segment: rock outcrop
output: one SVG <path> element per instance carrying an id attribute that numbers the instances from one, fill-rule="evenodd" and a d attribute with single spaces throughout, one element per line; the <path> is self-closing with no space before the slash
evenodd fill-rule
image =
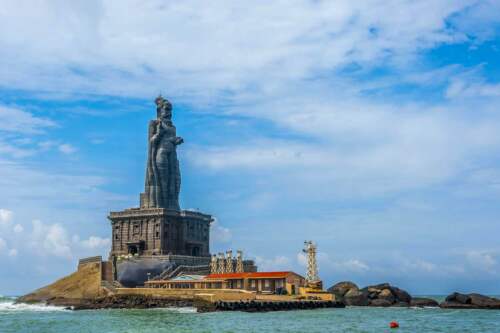
<path id="1" fill-rule="evenodd" d="M 343 299 L 346 293 L 350 291 L 351 289 L 355 290 L 359 290 L 358 286 L 352 282 L 348 281 L 344 281 L 336 284 L 329 288 L 328 289 L 327 291 L 331 293 L 339 300 Z"/>
<path id="2" fill-rule="evenodd" d="M 405 291 L 396 287 L 392 286 L 388 283 L 385 283 L 366 287 L 360 290 L 361 293 L 366 294 L 369 301 L 369 306 L 409 306 L 411 300 L 411 296 Z"/>
<path id="3" fill-rule="evenodd" d="M 106 296 L 106 292 L 101 286 L 101 272 L 100 263 L 91 263 L 82 266 L 75 272 L 49 285 L 24 296 L 20 297 L 17 301 L 27 303 L 41 302 L 50 303 L 58 303 L 58 305 L 71 305 L 75 303 L 79 303 L 81 299 L 92 299 L 98 297 Z"/>
<path id="4" fill-rule="evenodd" d="M 370 286 L 360 289 L 355 283 L 348 281 L 343 281 L 333 286 L 327 290 L 335 295 L 336 299 L 343 301 L 346 305 L 353 306 L 375 306 L 379 307 L 398 306 L 410 306 L 412 298 L 406 291 L 386 283 Z"/>
<path id="5" fill-rule="evenodd" d="M 439 303 L 435 300 L 430 298 L 412 297 L 410 304 L 410 306 L 415 307 L 438 307 L 439 305 Z"/>
<path id="6" fill-rule="evenodd" d="M 467 294 L 463 294 L 455 292 L 447 297 L 444 302 L 439 305 L 441 308 L 462 309 L 500 309 L 500 299 L 498 299 L 491 297 L 475 293 Z"/>
<path id="7" fill-rule="evenodd" d="M 192 307 L 195 301 L 186 299 L 185 300 L 177 299 L 160 298 L 147 295 L 112 295 L 110 296 L 100 297 L 92 299 L 85 299 L 80 301 L 79 304 L 74 304 L 72 308 L 76 310 L 105 309 L 133 309 L 131 308 L 140 309 L 156 308 L 175 307 Z"/>

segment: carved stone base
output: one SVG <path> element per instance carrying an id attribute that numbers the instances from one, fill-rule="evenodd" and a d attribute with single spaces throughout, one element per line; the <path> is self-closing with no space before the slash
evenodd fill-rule
<path id="1" fill-rule="evenodd" d="M 209 243 L 210 224 L 213 220 L 210 215 L 191 211 L 179 211 L 160 208 L 132 208 L 117 212 L 111 212 L 108 217 L 112 226 L 112 245 L 110 256 L 122 256 L 127 255 L 138 256 L 147 255 L 151 256 L 158 255 L 185 255 L 199 257 L 210 257 Z"/>

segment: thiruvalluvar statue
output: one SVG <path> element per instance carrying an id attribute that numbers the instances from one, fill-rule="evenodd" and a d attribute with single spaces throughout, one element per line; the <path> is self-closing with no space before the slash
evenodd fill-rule
<path id="1" fill-rule="evenodd" d="M 179 201 L 179 196 L 181 181 L 180 169 L 176 151 L 177 146 L 183 143 L 183 138 L 176 136 L 176 129 L 172 122 L 172 107 L 171 103 L 160 95 L 155 100 L 157 108 L 157 119 L 151 120 L 149 124 L 148 145 L 148 153 L 145 183 L 145 193 L 141 205 L 147 208 L 164 208 L 176 210 L 180 210 Z"/>

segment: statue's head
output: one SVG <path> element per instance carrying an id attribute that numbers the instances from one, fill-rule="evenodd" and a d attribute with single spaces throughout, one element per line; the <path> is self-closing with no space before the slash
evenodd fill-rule
<path id="1" fill-rule="evenodd" d="M 155 100 L 155 102 L 157 106 L 157 118 L 160 119 L 171 120 L 172 116 L 172 106 L 170 102 L 166 99 L 159 95 Z"/>

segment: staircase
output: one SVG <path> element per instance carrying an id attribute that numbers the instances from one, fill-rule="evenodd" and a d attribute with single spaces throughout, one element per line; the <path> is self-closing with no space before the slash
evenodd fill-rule
<path id="1" fill-rule="evenodd" d="M 189 265 L 180 265 L 176 267 L 172 265 L 166 269 L 159 275 L 154 277 L 152 280 L 168 280 L 182 274 L 187 274 L 208 275 L 209 273 L 209 266 L 207 265 L 187 266 Z"/>

